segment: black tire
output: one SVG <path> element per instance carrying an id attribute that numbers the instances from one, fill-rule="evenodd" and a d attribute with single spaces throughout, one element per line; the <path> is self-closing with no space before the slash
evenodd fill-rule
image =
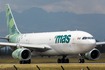
<path id="1" fill-rule="evenodd" d="M 81 59 L 79 59 L 79 63 L 81 63 Z"/>
<path id="2" fill-rule="evenodd" d="M 19 61 L 20 64 L 25 64 L 25 61 Z"/>
<path id="3" fill-rule="evenodd" d="M 60 63 L 61 63 L 61 59 L 58 59 L 57 62 Z"/>
<path id="4" fill-rule="evenodd" d="M 65 59 L 65 63 L 69 63 L 69 59 L 67 59 L 69 58 Z"/>
<path id="5" fill-rule="evenodd" d="M 31 63 L 31 59 L 30 59 L 26 61 L 19 61 L 20 64 L 30 64 Z"/>
<path id="6" fill-rule="evenodd" d="M 79 63 L 84 63 L 86 61 L 83 59 L 79 59 Z"/>
<path id="7" fill-rule="evenodd" d="M 22 61 L 19 61 L 20 64 L 22 64 Z"/>
<path id="8" fill-rule="evenodd" d="M 61 63 L 65 63 L 65 59 L 62 58 L 61 61 Z"/>
<path id="9" fill-rule="evenodd" d="M 29 65 L 31 63 L 31 59 L 30 58 L 27 62 Z"/>
<path id="10" fill-rule="evenodd" d="M 84 61 L 86 60 L 82 59 L 82 63 L 86 62 Z"/>

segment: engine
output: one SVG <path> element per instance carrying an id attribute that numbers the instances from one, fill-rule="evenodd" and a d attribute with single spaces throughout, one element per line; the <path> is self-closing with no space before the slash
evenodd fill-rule
<path id="1" fill-rule="evenodd" d="M 31 51 L 29 49 L 25 48 L 18 48 L 20 49 L 16 49 L 12 54 L 12 56 L 14 59 L 18 59 L 20 61 L 25 60 L 23 61 L 28 60 L 31 58 Z"/>
<path id="2" fill-rule="evenodd" d="M 95 48 L 93 49 L 89 52 L 85 53 L 85 59 L 90 60 L 98 60 L 100 57 L 100 51 L 97 49 Z"/>

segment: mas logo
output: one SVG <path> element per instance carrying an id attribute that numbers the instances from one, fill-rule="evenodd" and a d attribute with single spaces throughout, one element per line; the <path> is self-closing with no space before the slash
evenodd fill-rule
<path id="1" fill-rule="evenodd" d="M 59 36 L 55 36 L 55 43 L 69 43 L 70 41 L 70 39 L 71 35 L 57 35 Z"/>

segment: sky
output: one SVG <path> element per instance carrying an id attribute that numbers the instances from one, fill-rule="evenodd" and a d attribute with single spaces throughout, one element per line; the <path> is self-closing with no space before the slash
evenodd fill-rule
<path id="1" fill-rule="evenodd" d="M 105 14 L 105 0 L 0 0 L 0 12 L 4 12 L 5 10 L 5 4 L 9 4 L 11 9 L 16 11 L 16 12 L 20 13 L 33 7 L 41 8 L 47 12 L 49 13 L 50 12 L 54 12 L 52 13 L 57 12 L 62 12 L 60 11 L 65 12 L 71 12 L 77 14 L 91 14 L 89 15 L 96 14 L 103 14 L 101 15 Z M 99 27 L 102 27 L 96 23 L 92 23 L 91 22 L 90 26 L 86 27 L 88 30 L 91 26 L 91 23 L 93 26 L 94 24 L 97 29 L 98 27 L 100 31 L 101 30 L 103 29 Z M 4 28 L 6 27 L 6 23 L 5 22 L 5 26 L 0 26 L 0 30 L 1 28 L 0 32 L 3 32 L 8 31 Z M 80 26 L 80 27 L 78 26 L 74 27 L 78 29 L 77 30 L 82 27 Z M 103 28 L 104 30 L 104 26 L 105 24 L 101 22 L 100 22 L 100 24 L 103 24 Z M 92 34 L 92 31 L 97 31 L 93 29 L 94 30 L 90 30 L 89 34 L 91 32 Z M 102 34 L 100 32 L 96 32 L 100 34 Z M 87 22 L 85 23 L 84 24 L 84 25 L 88 23 Z M 22 28 L 23 26 L 20 25 Z M 2 16 L 5 17 L 5 16 L 6 15 Z M 94 22 L 94 20 L 91 21 Z M 84 29 L 85 28 L 81 29 L 84 30 Z M 98 20 L 100 20 L 99 18 Z M 81 23 L 82 23 L 81 21 L 80 25 Z M 16 24 L 18 25 L 20 24 Z M 101 37 L 103 37 L 102 35 Z"/>
<path id="2" fill-rule="evenodd" d="M 62 11 L 63 12 L 67 11 L 68 12 L 72 12 L 78 14 L 95 14 L 93 13 L 101 14 L 105 14 L 105 0 L 0 0 L 0 12 L 4 11 L 5 10 L 5 6 L 3 5 L 8 4 L 9 4 L 12 9 L 13 10 L 14 10 L 20 13 L 24 11 L 25 10 L 30 9 L 32 7 L 36 7 L 41 8 L 46 11 L 49 12 L 58 12 Z"/>

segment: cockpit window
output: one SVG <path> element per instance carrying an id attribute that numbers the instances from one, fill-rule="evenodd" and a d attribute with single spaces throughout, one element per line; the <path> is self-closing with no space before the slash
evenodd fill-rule
<path id="1" fill-rule="evenodd" d="M 83 37 L 82 40 L 89 39 L 95 39 L 92 37 Z"/>
<path id="2" fill-rule="evenodd" d="M 82 39 L 87 39 L 87 37 L 83 37 Z"/>
<path id="3" fill-rule="evenodd" d="M 95 39 L 92 37 L 88 37 L 88 39 Z"/>

